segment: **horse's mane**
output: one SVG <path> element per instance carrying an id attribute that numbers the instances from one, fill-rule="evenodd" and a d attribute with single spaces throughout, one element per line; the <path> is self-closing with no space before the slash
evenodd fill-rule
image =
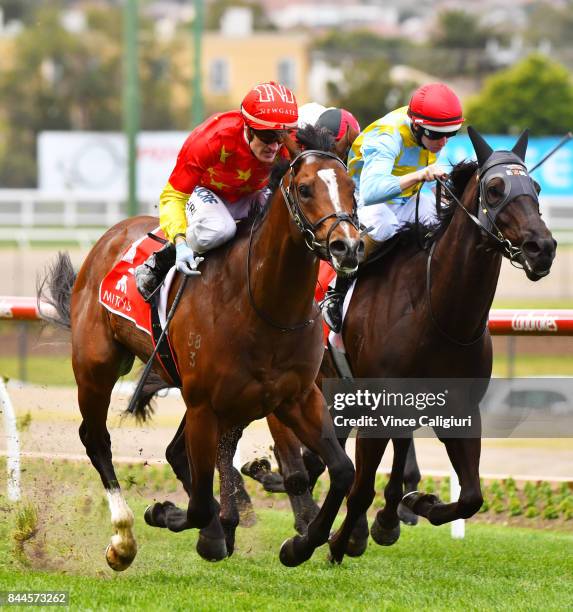
<path id="1" fill-rule="evenodd" d="M 296 135 L 296 140 L 300 147 L 305 150 L 314 150 L 330 152 L 334 150 L 335 140 L 331 133 L 325 128 L 317 128 L 309 124 L 302 128 L 298 129 Z M 268 197 L 261 206 L 261 202 L 254 202 L 251 206 L 249 213 L 247 222 L 249 225 L 256 219 L 262 219 L 269 207 L 268 204 L 279 187 L 281 180 L 286 173 L 292 161 L 281 157 L 274 162 L 269 179 L 268 190 Z"/>
<path id="2" fill-rule="evenodd" d="M 439 221 L 438 226 L 433 230 L 430 242 L 436 241 L 446 230 L 450 224 L 457 207 L 454 197 L 460 200 L 470 179 L 474 174 L 478 167 L 477 161 L 472 160 L 462 160 L 453 166 L 446 184 L 449 190 L 442 188 L 442 201 L 441 206 L 437 209 Z"/>

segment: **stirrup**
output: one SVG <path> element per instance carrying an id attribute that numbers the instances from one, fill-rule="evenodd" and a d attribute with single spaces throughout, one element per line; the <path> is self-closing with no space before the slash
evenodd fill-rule
<path id="1" fill-rule="evenodd" d="M 324 298 L 319 304 L 323 318 L 328 327 L 335 333 L 340 333 L 342 326 L 342 311 L 345 294 L 331 290 L 330 296 L 327 291 L 327 293 Z"/>
<path id="2" fill-rule="evenodd" d="M 134 275 L 137 289 L 143 298 L 145 302 L 150 302 L 161 288 L 166 278 L 158 279 L 153 269 L 151 269 L 144 263 L 136 267 Z M 149 280 L 148 276 L 152 276 L 156 285 L 149 288 L 145 282 Z M 139 268 L 146 268 L 148 272 L 144 272 L 148 277 L 148 278 L 142 278 L 142 273 L 137 273 Z"/>

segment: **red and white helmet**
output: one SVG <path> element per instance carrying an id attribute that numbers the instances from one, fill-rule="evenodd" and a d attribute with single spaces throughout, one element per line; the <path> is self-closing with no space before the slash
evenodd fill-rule
<path id="1" fill-rule="evenodd" d="M 351 112 L 345 109 L 332 107 L 325 110 L 318 118 L 316 122 L 316 127 L 323 127 L 329 130 L 333 135 L 337 142 L 344 137 L 348 128 L 355 130 L 356 132 L 360 132 L 360 126 L 357 120 Z"/>
<path id="2" fill-rule="evenodd" d="M 435 132 L 455 132 L 459 130 L 464 120 L 461 103 L 456 94 L 447 86 L 441 83 L 432 83 L 418 88 L 413 94 L 408 107 L 408 113 L 413 125 L 418 125 Z"/>
<path id="3" fill-rule="evenodd" d="M 272 81 L 254 86 L 243 99 L 241 106 L 241 112 L 247 125 L 256 130 L 286 130 L 297 126 L 298 108 L 294 94 L 283 85 Z"/>

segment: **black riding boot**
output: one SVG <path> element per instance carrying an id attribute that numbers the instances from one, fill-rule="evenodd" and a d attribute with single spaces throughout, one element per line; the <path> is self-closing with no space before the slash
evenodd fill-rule
<path id="1" fill-rule="evenodd" d="M 353 277 L 343 277 L 337 276 L 334 287 L 328 289 L 322 302 L 322 314 L 326 323 L 333 332 L 340 333 L 342 326 L 342 310 L 345 297 L 354 279 Z"/>
<path id="2" fill-rule="evenodd" d="M 175 263 L 176 253 L 174 244 L 167 242 L 161 249 L 151 254 L 146 261 L 135 269 L 135 274 L 136 284 L 145 301 L 149 301 L 159 287 L 162 283 L 167 273 Z"/>

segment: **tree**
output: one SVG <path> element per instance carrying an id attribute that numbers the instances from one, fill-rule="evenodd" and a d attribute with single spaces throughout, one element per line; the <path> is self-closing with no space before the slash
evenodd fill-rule
<path id="1" fill-rule="evenodd" d="M 525 39 L 530 43 L 536 45 L 550 40 L 552 45 L 569 47 L 571 44 L 571 34 L 573 30 L 573 4 L 570 2 L 565 6 L 560 7 L 546 2 L 538 2 L 533 5 L 530 10 L 528 20 L 528 25 L 524 33 Z"/>
<path id="2" fill-rule="evenodd" d="M 482 132 L 502 134 L 517 133 L 528 126 L 534 135 L 548 135 L 561 134 L 571 129 L 573 125 L 573 85 L 569 72 L 561 65 L 540 54 L 533 54 L 511 68 L 500 72 L 488 78 L 481 93 L 466 103 L 466 116 L 469 122 Z"/>
<path id="3" fill-rule="evenodd" d="M 388 112 L 400 106 L 407 104 L 415 85 L 410 83 L 395 84 L 390 80 L 389 69 L 389 63 L 383 59 L 374 60 L 359 60 L 348 65 L 344 72 L 344 81 L 341 86 L 333 83 L 328 83 L 329 97 L 329 104 L 350 110 L 356 117 L 363 128 Z"/>
<path id="4" fill-rule="evenodd" d="M 484 48 L 487 42 L 488 38 L 492 37 L 490 33 L 480 27 L 479 23 L 476 17 L 462 10 L 453 10 L 441 12 L 438 17 L 438 23 L 436 35 L 432 42 L 434 47 L 441 47 L 453 49 L 469 49 Z"/>
<path id="5" fill-rule="evenodd" d="M 205 28 L 208 30 L 218 30 L 220 27 L 220 22 L 223 15 L 229 8 L 242 7 L 251 9 L 253 16 L 253 26 L 255 30 L 272 30 L 276 29 L 269 20 L 261 4 L 252 0 L 215 0 L 208 4 L 207 7 L 205 22 Z"/>
<path id="6" fill-rule="evenodd" d="M 36 136 L 40 130 L 109 130 L 120 131 L 122 127 L 122 15 L 120 6 L 94 7 L 86 12 L 88 26 L 85 31 L 77 34 L 66 31 L 60 20 L 60 11 L 52 7 L 36 9 L 34 20 L 42 26 L 25 28 L 15 41 L 13 66 L 0 73 L 0 111 L 1 123 L 0 146 L 0 185 L 7 187 L 33 187 L 36 183 Z M 178 123 L 172 108 L 171 96 L 174 85 L 181 77 L 171 74 L 170 66 L 163 58 L 171 57 L 173 49 L 159 48 L 152 31 L 153 23 L 141 19 L 140 28 L 141 129 L 173 129 L 183 127 L 186 123 Z"/>

